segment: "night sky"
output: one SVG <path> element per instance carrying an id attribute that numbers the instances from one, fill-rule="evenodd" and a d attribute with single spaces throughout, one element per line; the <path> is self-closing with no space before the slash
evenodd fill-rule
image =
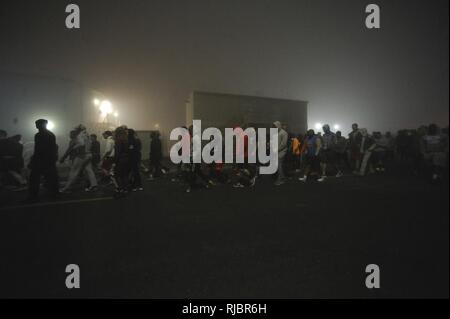
<path id="1" fill-rule="evenodd" d="M 40 74 L 76 79 L 104 93 L 119 107 L 123 122 L 138 129 L 147 129 L 158 122 L 164 130 L 185 124 L 185 100 L 192 90 L 222 92 L 304 100 L 310 101 L 309 122 L 337 123 L 348 128 L 354 121 L 372 130 L 396 130 L 402 127 L 415 127 L 432 122 L 447 126 L 449 113 L 448 0 L 417 1 L 299 0 L 230 0 L 202 1 L 160 0 L 74 0 L 81 7 L 81 30 L 65 29 L 65 7 L 70 1 L 42 1 L 9 0 L 0 5 L 0 71 Z M 365 29 L 365 6 L 376 2 L 381 8 L 381 30 Z"/>

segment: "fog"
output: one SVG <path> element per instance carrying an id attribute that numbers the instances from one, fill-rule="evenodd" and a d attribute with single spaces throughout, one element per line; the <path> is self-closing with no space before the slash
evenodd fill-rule
<path id="1" fill-rule="evenodd" d="M 81 30 L 65 29 L 65 7 L 70 1 L 18 1 L 2 2 L 0 10 L 0 71 L 22 72 L 72 78 L 100 91 L 109 97 L 120 111 L 121 122 L 137 129 L 151 129 L 158 123 L 163 131 L 185 124 L 185 100 L 192 90 L 220 92 L 305 100 L 309 101 L 309 122 L 312 127 L 317 122 L 341 125 L 345 132 L 354 121 L 372 130 L 394 130 L 434 122 L 447 126 L 449 105 L 448 84 L 448 1 L 375 1 L 381 8 L 381 30 L 369 30 L 364 26 L 366 1 L 269 0 L 247 1 L 238 0 L 214 1 L 89 0 L 75 1 L 81 8 Z"/>

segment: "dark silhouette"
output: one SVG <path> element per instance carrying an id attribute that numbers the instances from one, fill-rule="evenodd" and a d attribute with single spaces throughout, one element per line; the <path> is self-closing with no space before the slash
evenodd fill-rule
<path id="1" fill-rule="evenodd" d="M 48 188 L 55 197 L 59 193 L 58 176 L 56 166 L 58 147 L 57 147 L 55 135 L 47 129 L 48 120 L 41 119 L 36 121 L 36 127 L 39 131 L 35 136 L 34 154 L 31 160 L 29 167 L 31 169 L 29 191 L 29 197 L 27 201 L 32 202 L 38 201 L 39 197 L 39 189 L 41 176 L 44 176 Z"/>
<path id="2" fill-rule="evenodd" d="M 150 179 L 154 178 L 155 177 L 159 177 L 161 174 L 161 168 L 162 150 L 162 146 L 160 138 L 160 134 L 157 132 L 153 132 L 151 135 L 150 152 L 149 156 L 150 158 Z"/>
<path id="3" fill-rule="evenodd" d="M 101 154 L 100 156 L 101 148 L 100 143 L 98 140 L 97 135 L 93 134 L 90 135 L 91 143 L 92 163 L 92 164 L 96 170 L 97 169 L 101 161 Z"/>
<path id="4" fill-rule="evenodd" d="M 115 142 L 114 177 L 118 186 L 115 194 L 115 198 L 120 198 L 125 196 L 128 190 L 130 167 L 130 160 L 129 145 L 128 128 L 125 126 L 120 126 L 115 131 Z"/>
<path id="5" fill-rule="evenodd" d="M 130 161 L 131 181 L 131 189 L 134 191 L 141 191 L 143 190 L 141 177 L 140 172 L 141 161 L 142 155 L 142 146 L 141 141 L 138 137 L 136 132 L 132 129 L 129 129 L 128 132 L 129 154 Z"/>

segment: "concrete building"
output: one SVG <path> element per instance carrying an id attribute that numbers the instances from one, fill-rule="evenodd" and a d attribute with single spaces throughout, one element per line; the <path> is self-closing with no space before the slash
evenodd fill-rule
<path id="1" fill-rule="evenodd" d="M 34 135 L 36 131 L 34 121 L 40 118 L 44 118 L 50 121 L 53 126 L 52 130 L 56 135 L 61 155 L 68 144 L 69 131 L 77 125 L 81 124 L 86 125 L 90 133 L 101 134 L 104 130 L 114 128 L 117 120 L 113 113 L 112 105 L 103 105 L 105 109 L 111 108 L 106 114 L 100 110 L 102 101 L 107 101 L 107 97 L 97 91 L 86 87 L 82 84 L 75 81 L 45 76 L 1 72 L 0 77 L 0 129 L 7 130 L 9 137 L 18 134 L 22 135 L 26 150 L 32 147 Z"/>
<path id="2" fill-rule="evenodd" d="M 243 126 L 262 127 L 271 128 L 273 121 L 279 121 L 286 125 L 288 132 L 293 133 L 304 133 L 307 129 L 307 108 L 308 102 L 284 99 L 226 94 L 202 92 L 193 92 L 186 104 L 186 126 L 192 125 L 192 120 L 202 120 L 202 128 L 215 127 L 222 129 L 228 127 Z"/>

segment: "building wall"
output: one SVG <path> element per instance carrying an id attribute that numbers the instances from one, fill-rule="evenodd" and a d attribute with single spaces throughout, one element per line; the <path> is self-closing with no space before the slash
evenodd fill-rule
<path id="1" fill-rule="evenodd" d="M 192 125 L 192 119 L 202 120 L 202 128 L 213 127 L 221 128 L 250 125 L 257 127 L 271 127 L 272 123 L 276 121 L 280 121 L 287 126 L 288 131 L 292 133 L 304 133 L 307 129 L 307 102 L 291 100 L 248 96 L 199 92 L 193 92 L 187 105 L 187 125 Z"/>
<path id="2" fill-rule="evenodd" d="M 9 137 L 18 134 L 22 135 L 24 144 L 29 145 L 33 141 L 36 131 L 34 122 L 41 117 L 52 121 L 55 125 L 53 131 L 56 135 L 61 155 L 68 143 L 69 132 L 77 125 L 84 124 L 93 133 L 99 134 L 103 130 L 110 127 L 110 125 L 97 123 L 98 119 L 98 111 L 93 104 L 93 98 L 104 99 L 103 95 L 80 84 L 75 81 L 51 77 L 12 73 L 0 73 L 0 129 L 7 130 Z"/>

